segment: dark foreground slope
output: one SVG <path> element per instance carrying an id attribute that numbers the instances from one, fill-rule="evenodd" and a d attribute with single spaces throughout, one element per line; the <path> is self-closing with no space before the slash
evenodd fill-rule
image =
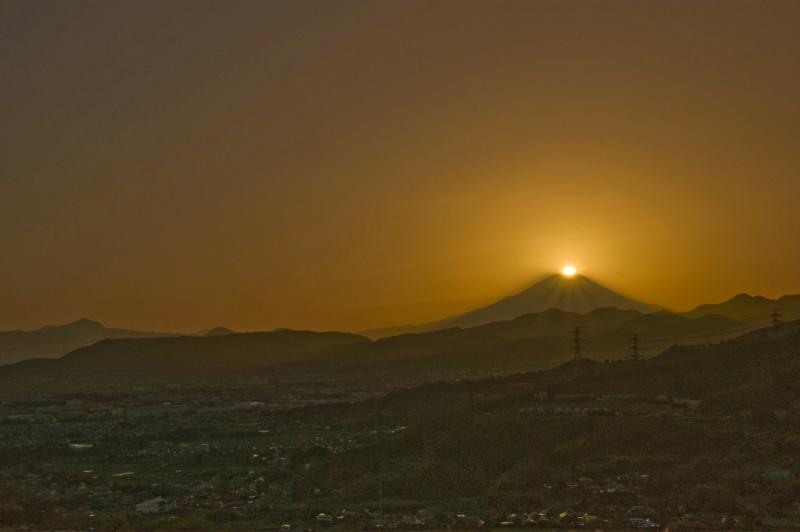
<path id="1" fill-rule="evenodd" d="M 683 522 L 684 529 L 726 529 L 722 519 L 736 514 L 748 528 L 774 529 L 780 517 L 794 514 L 791 505 L 800 481 L 791 476 L 781 482 L 761 480 L 762 472 L 795 468 L 800 461 L 800 446 L 795 433 L 800 417 L 800 321 L 778 330 L 761 330 L 713 345 L 677 347 L 649 361 L 602 363 L 587 360 L 571 362 L 552 370 L 471 382 L 430 384 L 337 412 L 310 409 L 294 415 L 323 424 L 329 421 L 326 416 L 377 419 L 394 416 L 409 427 L 362 448 L 332 455 L 323 453 L 295 473 L 294 483 L 299 497 L 312 507 L 377 504 L 377 493 L 382 493 L 384 507 L 403 509 L 415 500 L 436 508 L 458 507 L 460 512 L 494 507 L 497 522 L 510 513 L 572 508 L 579 515 L 587 513 L 601 516 L 596 528 L 615 530 L 628 527 L 629 507 L 662 524 Z"/>

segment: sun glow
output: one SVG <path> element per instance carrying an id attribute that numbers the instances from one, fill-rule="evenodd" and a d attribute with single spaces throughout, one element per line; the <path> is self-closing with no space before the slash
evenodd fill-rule
<path id="1" fill-rule="evenodd" d="M 576 274 L 576 269 L 572 266 L 565 266 L 562 271 L 562 274 L 566 276 L 572 276 Z"/>

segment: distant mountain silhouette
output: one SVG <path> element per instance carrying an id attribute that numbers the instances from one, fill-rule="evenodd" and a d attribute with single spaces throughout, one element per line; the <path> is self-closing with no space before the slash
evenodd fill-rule
<path id="1" fill-rule="evenodd" d="M 674 345 L 686 345 L 705 344 L 733 338 L 753 329 L 752 324 L 717 315 L 707 315 L 696 318 L 690 318 L 666 311 L 644 315 L 606 331 L 599 339 L 603 342 L 601 348 L 609 351 L 620 352 L 629 352 L 633 333 L 639 336 L 640 357 L 651 357 Z M 590 356 L 592 350 L 598 349 L 587 339 Z"/>
<path id="2" fill-rule="evenodd" d="M 179 334 L 171 333 L 146 332 L 122 329 L 106 328 L 100 323 L 84 318 L 62 326 L 48 325 L 36 330 L 28 331 L 17 330 L 9 331 L 0 331 L 0 364 L 6 364 L 29 358 L 56 358 L 64 355 L 77 348 L 90 345 L 107 338 L 147 338 L 171 336 L 180 336 Z"/>
<path id="3" fill-rule="evenodd" d="M 525 314 L 511 320 L 494 322 L 470 328 L 470 331 L 486 333 L 513 340 L 532 337 L 566 336 L 567 332 L 576 326 L 580 326 L 591 332 L 604 331 L 643 316 L 641 312 L 634 310 L 621 310 L 617 308 L 609 307 L 596 309 L 584 314 L 569 312 L 553 308 L 537 313 Z"/>
<path id="4" fill-rule="evenodd" d="M 452 328 L 417 334 L 410 333 L 383 338 L 376 341 L 350 346 L 335 350 L 332 354 L 337 358 L 347 360 L 359 360 L 373 362 L 380 362 L 394 359 L 457 354 L 462 355 L 462 359 L 490 348 L 498 348 L 506 344 L 508 340 L 499 336 L 470 329 L 462 329 L 456 327 Z"/>
<path id="5" fill-rule="evenodd" d="M 458 371 L 522 371 L 553 366 L 573 358 L 568 332 L 578 325 L 584 330 L 583 357 L 599 360 L 624 358 L 630 355 L 631 334 L 638 333 L 642 357 L 652 357 L 673 345 L 705 344 L 731 338 L 753 329 L 753 324 L 715 315 L 708 315 L 693 319 L 664 311 L 647 314 L 634 310 L 603 308 L 581 314 L 554 309 L 523 315 L 511 320 L 491 323 L 464 329 L 458 327 L 416 334 L 404 334 L 373 341 L 365 337 L 348 333 L 282 330 L 269 332 L 220 334 L 216 336 L 102 340 L 90 346 L 77 349 L 56 360 L 34 359 L 0 367 L 0 378 L 5 380 L 45 374 L 106 376 L 102 379 L 143 378 L 159 374 L 185 379 L 194 376 L 219 376 L 228 371 L 267 371 L 272 375 L 290 366 L 312 372 L 359 367 L 359 371 L 449 370 Z"/>
<path id="6" fill-rule="evenodd" d="M 335 354 L 343 359 L 353 358 L 375 362 L 390 360 L 415 358 L 434 368 L 439 362 L 456 371 L 459 367 L 482 368 L 542 368 L 569 360 L 572 356 L 569 333 L 577 326 L 582 327 L 584 342 L 584 356 L 597 359 L 618 359 L 630 356 L 631 334 L 638 333 L 642 357 L 651 357 L 676 344 L 703 344 L 732 338 L 752 329 L 750 324 L 716 315 L 710 315 L 692 319 L 666 311 L 644 314 L 635 310 L 621 310 L 614 308 L 602 308 L 583 314 L 552 309 L 538 313 L 526 314 L 512 320 L 497 322 L 464 329 L 456 327 L 423 333 L 410 333 L 383 338 L 369 343 L 347 346 Z"/>
<path id="7" fill-rule="evenodd" d="M 34 359 L 0 367 L 0 376 L 6 377 L 40 372 L 79 373 L 89 374 L 116 373 L 166 374 L 185 377 L 204 371 L 216 371 L 220 369 L 239 369 L 319 358 L 324 358 L 328 349 L 346 344 L 369 342 L 367 338 L 349 333 L 331 332 L 321 333 L 309 331 L 279 331 L 273 332 L 239 333 L 208 337 L 194 337 L 190 336 L 128 339 L 106 339 L 89 346 L 77 349 L 58 359 L 52 360 Z"/>
<path id="8" fill-rule="evenodd" d="M 741 321 L 718 315 L 708 314 L 696 318 L 692 318 L 665 311 L 661 311 L 636 318 L 609 330 L 611 333 L 630 334 L 636 333 L 643 334 L 656 335 L 660 337 L 667 337 L 671 335 L 685 335 L 692 332 L 700 336 L 722 334 L 731 331 L 739 331 L 746 327 Z"/>
<path id="9" fill-rule="evenodd" d="M 235 331 L 225 327 L 220 327 L 214 328 L 202 335 L 206 337 L 226 335 L 235 333 Z"/>
<path id="10" fill-rule="evenodd" d="M 645 304 L 614 292 L 581 275 L 570 277 L 554 274 L 513 296 L 507 297 L 495 303 L 464 314 L 429 323 L 364 331 L 359 333 L 374 339 L 398 334 L 426 332 L 454 327 L 468 328 L 493 322 L 511 320 L 525 314 L 541 312 L 550 309 L 555 309 L 582 314 L 601 308 L 612 307 L 623 310 L 633 310 L 645 313 L 661 310 L 661 307 Z"/>
<path id="11" fill-rule="evenodd" d="M 786 295 L 776 300 L 758 296 L 752 296 L 742 293 L 724 302 L 717 304 L 707 304 L 701 305 L 688 312 L 682 313 L 682 315 L 693 318 L 709 314 L 715 314 L 739 320 L 746 320 L 759 317 L 766 317 L 775 309 L 780 309 L 785 319 L 790 320 L 800 318 L 800 295 Z"/>

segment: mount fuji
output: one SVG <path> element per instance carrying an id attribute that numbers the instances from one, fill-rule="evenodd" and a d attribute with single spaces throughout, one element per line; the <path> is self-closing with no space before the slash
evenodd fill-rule
<path id="1" fill-rule="evenodd" d="M 498 321 L 511 320 L 523 314 L 536 313 L 555 308 L 564 311 L 584 314 L 599 308 L 613 307 L 623 310 L 634 310 L 644 313 L 653 313 L 664 308 L 643 303 L 617 293 L 581 275 L 567 276 L 559 274 L 553 274 L 519 293 L 508 297 L 489 305 L 463 314 L 428 323 L 362 331 L 361 334 L 374 339 L 401 334 L 427 332 L 455 327 L 468 328 Z"/>

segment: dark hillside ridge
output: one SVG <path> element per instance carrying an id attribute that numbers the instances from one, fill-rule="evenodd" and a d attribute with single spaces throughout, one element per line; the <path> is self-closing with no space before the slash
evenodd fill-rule
<path id="1" fill-rule="evenodd" d="M 56 326 L 48 325 L 36 330 L 26 331 L 19 330 L 9 331 L 0 331 L 0 364 L 7 364 L 30 358 L 56 358 L 64 355 L 75 349 L 93 344 L 101 340 L 109 338 L 149 338 L 183 336 L 176 333 L 145 332 L 123 329 L 106 328 L 102 324 L 85 318 L 62 326 Z"/>
<path id="2" fill-rule="evenodd" d="M 217 336 L 106 340 L 76 350 L 57 360 L 30 361 L 0 367 L 0 378 L 58 372 L 166 374 L 189 378 L 194 374 L 225 370 L 242 371 L 252 368 L 271 368 L 269 372 L 279 372 L 289 364 L 316 364 L 333 370 L 360 367 L 365 371 L 440 370 L 449 371 L 504 372 L 546 368 L 572 359 L 569 335 L 577 326 L 584 328 L 583 357 L 600 360 L 628 358 L 632 333 L 639 334 L 641 357 L 652 357 L 675 344 L 705 344 L 731 338 L 754 328 L 752 322 L 745 323 L 719 316 L 708 316 L 692 319 L 664 311 L 645 315 L 637 311 L 603 308 L 582 314 L 551 309 L 541 313 L 520 316 L 513 320 L 464 329 L 457 327 L 427 333 L 398 335 L 374 341 L 352 333 L 281 330 L 271 332 L 222 334 Z"/>
<path id="3" fill-rule="evenodd" d="M 364 331 L 360 333 L 374 339 L 405 333 L 419 333 L 455 327 L 468 328 L 499 321 L 511 320 L 524 314 L 538 313 L 551 309 L 584 314 L 597 309 L 612 307 L 623 310 L 633 310 L 643 313 L 654 312 L 662 308 L 640 302 L 612 291 L 581 275 L 570 277 L 554 274 L 515 295 L 507 297 L 495 303 L 464 314 L 429 323 Z"/>
<path id="4" fill-rule="evenodd" d="M 682 313 L 683 316 L 694 318 L 709 314 L 715 314 L 738 320 L 745 320 L 768 316 L 775 309 L 779 309 L 786 320 L 800 319 L 800 294 L 783 296 L 776 300 L 758 296 L 751 296 L 747 294 L 740 294 L 728 300 L 717 304 L 707 304 L 701 305 L 688 312 Z"/>
<path id="5" fill-rule="evenodd" d="M 663 311 L 641 316 L 608 330 L 613 333 L 631 334 L 635 333 L 646 334 L 655 334 L 665 338 L 671 334 L 680 335 L 688 331 L 696 331 L 700 335 L 712 336 L 716 334 L 725 334 L 731 332 L 739 332 L 745 327 L 741 321 L 717 315 L 707 314 L 694 319 L 668 312 Z"/>
<path id="6" fill-rule="evenodd" d="M 593 310 L 584 314 L 551 308 L 542 312 L 525 314 L 511 320 L 494 322 L 473 327 L 468 330 L 492 334 L 513 340 L 532 337 L 563 336 L 570 329 L 576 326 L 580 326 L 592 331 L 603 331 L 628 322 L 644 315 L 636 310 L 622 310 L 611 307 L 606 307 Z"/>
<path id="7" fill-rule="evenodd" d="M 353 346 L 344 346 L 331 351 L 336 357 L 346 360 L 357 360 L 373 362 L 380 362 L 406 358 L 460 354 L 461 358 L 475 355 L 489 349 L 498 348 L 506 344 L 508 340 L 499 336 L 469 329 L 454 328 L 418 334 L 403 334 Z"/>
<path id="8" fill-rule="evenodd" d="M 173 363 L 193 365 L 231 367 L 260 366 L 305 359 L 335 346 L 369 342 L 367 338 L 352 333 L 300 331 L 278 331 L 272 332 L 240 333 L 200 338 L 190 337 L 143 339 L 106 340 L 92 346 L 77 350 L 63 357 L 64 363 L 78 367 L 87 365 L 108 364 L 114 366 L 124 363 L 130 363 L 132 369 L 143 360 L 150 359 L 157 363 Z"/>
<path id="9" fill-rule="evenodd" d="M 107 339 L 90 346 L 80 348 L 56 360 L 28 360 L 15 364 L 0 367 L 0 377 L 29 372 L 81 373 L 126 372 L 149 373 L 173 373 L 177 375 L 191 375 L 193 371 L 213 368 L 238 369 L 326 357 L 327 349 L 345 344 L 369 342 L 367 338 L 348 333 L 332 332 L 321 333 L 309 331 L 279 331 L 275 332 L 243 333 L 199 338 L 189 336 L 165 338 L 133 339 Z"/>
<path id="10" fill-rule="evenodd" d="M 748 408 L 759 407 L 788 408 L 800 398 L 800 363 L 800 320 L 794 320 L 777 328 L 767 327 L 756 329 L 712 345 L 674 345 L 659 355 L 642 363 L 629 366 L 625 369 L 604 374 L 566 386 L 558 386 L 551 389 L 552 393 L 611 393 L 664 394 L 677 397 L 692 397 L 711 401 L 727 408 Z M 769 365 L 770 378 L 758 378 L 758 371 Z"/>

